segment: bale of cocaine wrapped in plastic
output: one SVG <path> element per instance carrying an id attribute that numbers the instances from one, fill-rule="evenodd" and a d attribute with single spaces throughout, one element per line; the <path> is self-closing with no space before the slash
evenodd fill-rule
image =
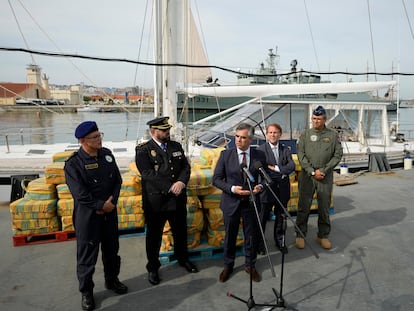
<path id="1" fill-rule="evenodd" d="M 45 179 L 46 183 L 53 184 L 64 184 L 65 182 L 64 167 L 65 163 L 63 162 L 53 162 L 55 163 L 48 164 L 45 168 L 44 173 L 45 171 Z"/>
<path id="2" fill-rule="evenodd" d="M 118 229 L 127 229 L 145 227 L 145 221 L 144 212 L 142 208 L 142 195 L 136 195 L 134 196 L 119 196 L 117 205 L 118 219 Z"/>
<path id="3" fill-rule="evenodd" d="M 13 235 L 24 235 L 46 233 L 59 231 L 59 224 L 56 211 L 57 207 L 57 199 L 43 200 L 32 200 L 26 197 L 24 197 L 11 203 L 10 207 Z"/>
<path id="4" fill-rule="evenodd" d="M 31 200 L 48 200 L 55 199 L 57 198 L 57 194 L 56 185 L 46 183 L 46 182 L 45 178 L 41 177 L 30 181 L 25 190 L 26 191 L 25 196 L 27 198 Z"/>
<path id="5" fill-rule="evenodd" d="M 133 196 L 141 195 L 142 193 L 141 180 L 139 176 L 132 171 L 131 170 L 122 174 L 122 183 L 120 193 L 120 197 Z"/>

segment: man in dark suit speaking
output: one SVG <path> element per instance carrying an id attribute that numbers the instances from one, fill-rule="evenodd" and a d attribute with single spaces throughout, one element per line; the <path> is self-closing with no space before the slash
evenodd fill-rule
<path id="1" fill-rule="evenodd" d="M 216 166 L 213 177 L 213 185 L 223 191 L 221 199 L 220 207 L 223 213 L 225 229 L 224 252 L 224 268 L 219 277 L 220 282 L 226 282 L 233 271 L 236 253 L 236 242 L 240 224 L 240 219 L 242 218 L 244 238 L 245 262 L 245 271 L 252 274 L 252 281 L 259 282 L 261 278 L 255 267 L 257 252 L 257 231 L 258 223 L 254 208 L 249 199 L 250 195 L 247 179 L 251 180 L 253 194 L 257 194 L 263 190 L 263 185 L 257 184 L 259 170 L 253 165 L 257 162 L 266 163 L 265 156 L 263 152 L 254 149 L 250 147 L 254 133 L 254 128 L 248 124 L 242 123 L 236 128 L 235 143 L 237 147 L 222 151 Z"/>

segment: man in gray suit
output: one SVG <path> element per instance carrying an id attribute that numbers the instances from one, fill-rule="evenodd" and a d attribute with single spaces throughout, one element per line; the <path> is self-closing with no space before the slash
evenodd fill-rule
<path id="1" fill-rule="evenodd" d="M 272 180 L 270 187 L 276 195 L 280 202 L 285 209 L 290 198 L 290 185 L 289 176 L 295 169 L 295 165 L 292 158 L 290 150 L 286 145 L 279 143 L 282 133 L 282 129 L 279 124 L 273 123 L 266 126 L 266 136 L 267 142 L 258 148 L 265 153 L 269 171 L 269 175 Z M 264 233 L 271 209 L 274 207 L 275 220 L 274 225 L 273 235 L 276 246 L 282 253 L 287 253 L 287 248 L 284 242 L 284 237 L 285 231 L 283 227 L 283 210 L 278 201 L 268 188 L 260 194 L 261 209 L 260 214 L 261 223 Z M 264 240 L 260 237 L 261 243 L 258 250 L 259 254 L 265 254 Z"/>

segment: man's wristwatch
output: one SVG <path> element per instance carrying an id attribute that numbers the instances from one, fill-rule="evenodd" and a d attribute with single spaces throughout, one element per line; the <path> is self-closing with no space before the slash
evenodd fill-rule
<path id="1" fill-rule="evenodd" d="M 311 176 L 315 176 L 315 171 L 312 171 Z"/>

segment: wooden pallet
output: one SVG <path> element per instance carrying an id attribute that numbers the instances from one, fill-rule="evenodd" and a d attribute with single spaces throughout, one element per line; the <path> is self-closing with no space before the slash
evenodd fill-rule
<path id="1" fill-rule="evenodd" d="M 13 246 L 19 246 L 32 245 L 49 243 L 76 240 L 75 231 L 57 231 L 59 232 L 54 232 L 38 234 L 20 235 L 13 235 Z M 137 236 L 145 235 L 145 227 L 135 228 L 125 229 L 119 230 L 119 237 L 124 237 Z"/>
<path id="2" fill-rule="evenodd" d="M 217 247 L 211 246 L 207 244 L 201 244 L 201 245 L 193 249 L 188 250 L 190 260 L 197 261 L 210 259 L 223 258 L 223 254 L 224 250 L 223 247 Z M 161 252 L 159 258 L 162 265 L 172 264 L 177 262 L 173 251 L 169 251 L 167 252 Z M 244 254 L 244 245 L 240 245 L 236 247 L 236 257 Z"/>
<path id="3" fill-rule="evenodd" d="M 121 238 L 135 236 L 145 236 L 146 232 L 146 227 L 134 227 L 136 228 L 120 229 L 118 231 L 120 239 Z"/>
<path id="4" fill-rule="evenodd" d="M 13 235 L 13 246 L 22 246 L 29 245 L 42 244 L 56 242 L 68 241 L 76 239 L 74 231 L 60 231 L 56 232 L 46 233 L 41 234 L 21 235 Z"/>

